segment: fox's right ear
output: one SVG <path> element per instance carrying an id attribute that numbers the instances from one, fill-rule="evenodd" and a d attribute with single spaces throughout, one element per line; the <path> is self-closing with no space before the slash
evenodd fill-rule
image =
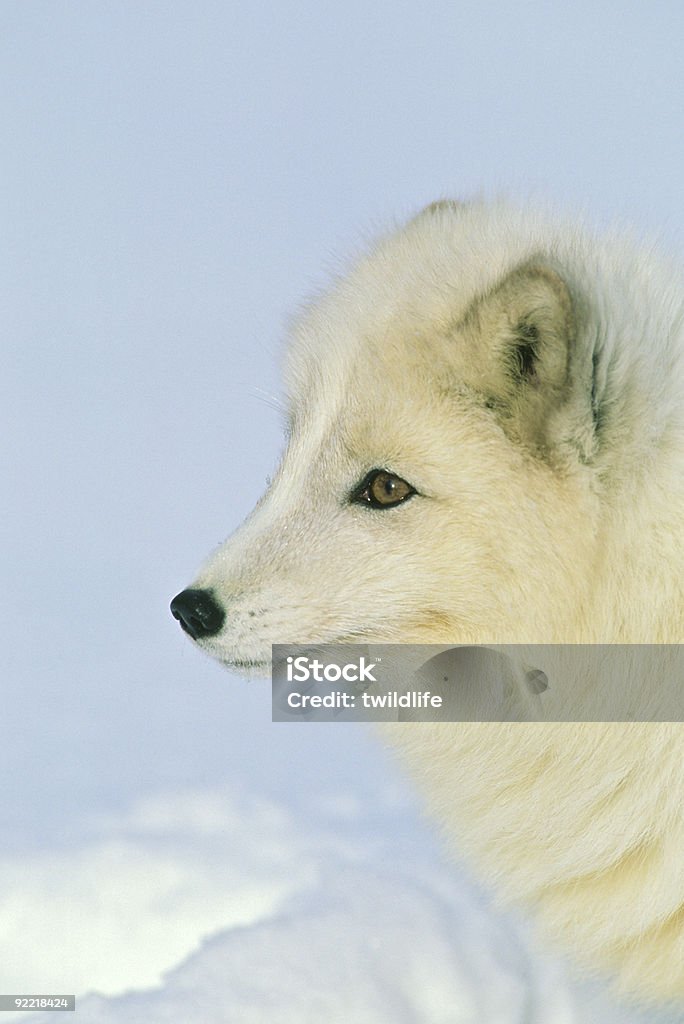
<path id="1" fill-rule="evenodd" d="M 554 461 L 556 456 L 571 449 L 583 462 L 589 458 L 595 441 L 592 408 L 593 367 L 591 357 L 584 359 L 576 344 L 577 326 L 573 300 L 566 280 L 541 257 L 529 261 L 515 268 L 490 291 L 475 300 L 459 325 L 468 353 L 470 383 L 494 412 L 507 434 L 540 456 Z"/>

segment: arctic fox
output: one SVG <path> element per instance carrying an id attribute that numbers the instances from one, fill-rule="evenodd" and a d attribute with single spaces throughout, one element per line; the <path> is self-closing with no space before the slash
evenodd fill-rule
<path id="1" fill-rule="evenodd" d="M 286 453 L 276 477 L 248 520 L 208 561 L 191 587 L 173 600 L 172 611 L 200 647 L 233 669 L 267 672 L 274 642 L 516 643 L 681 643 L 684 634 L 684 290 L 673 268 L 618 236 L 599 239 L 587 230 L 511 205 L 441 201 L 383 239 L 302 316 L 294 328 L 284 372 L 290 410 Z M 681 723 L 436 723 L 386 726 L 424 789 L 428 805 L 450 839 L 502 895 L 534 903 L 545 928 L 561 937 L 588 966 L 614 972 L 622 987 L 652 998 L 684 997 L 684 727 Z"/>

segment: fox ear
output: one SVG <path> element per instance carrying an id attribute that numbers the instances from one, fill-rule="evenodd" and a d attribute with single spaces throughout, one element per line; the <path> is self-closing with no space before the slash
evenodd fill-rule
<path id="1" fill-rule="evenodd" d="M 474 301 L 461 324 L 466 338 L 471 366 L 476 367 L 475 376 L 469 383 L 483 396 L 485 404 L 495 412 L 507 434 L 542 456 L 552 457 L 554 450 L 569 445 L 586 460 L 593 432 L 591 409 L 591 366 L 583 370 L 577 365 L 576 338 L 576 320 L 569 288 L 563 278 L 544 262 L 534 260 L 517 267 L 492 290 Z"/>

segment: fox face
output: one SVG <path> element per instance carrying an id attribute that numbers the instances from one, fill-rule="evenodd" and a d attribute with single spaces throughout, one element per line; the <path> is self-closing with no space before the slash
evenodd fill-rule
<path id="1" fill-rule="evenodd" d="M 393 302 L 387 284 L 378 304 L 371 295 L 389 259 L 382 248 L 304 317 L 295 329 L 285 371 L 289 408 L 288 440 L 282 463 L 273 483 L 242 527 L 210 557 L 191 586 L 175 599 L 171 609 L 191 637 L 210 654 L 236 669 L 267 670 L 271 643 L 397 642 L 486 642 L 559 637 L 564 627 L 562 611 L 552 597 L 562 579 L 569 599 L 585 586 L 594 511 L 588 466 L 593 436 L 591 357 L 582 338 L 567 283 L 547 259 L 513 254 L 514 265 L 478 290 L 464 287 L 457 258 L 436 288 L 434 266 L 401 265 L 407 239 L 400 234 L 390 263 L 397 291 Z M 409 270 L 423 279 L 407 286 Z M 435 210 L 424 216 L 432 230 Z"/>

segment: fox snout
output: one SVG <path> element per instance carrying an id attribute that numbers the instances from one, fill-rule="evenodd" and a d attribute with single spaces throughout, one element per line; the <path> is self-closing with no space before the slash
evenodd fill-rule
<path id="1" fill-rule="evenodd" d="M 193 640 L 197 640 L 216 635 L 223 626 L 225 619 L 225 611 L 215 598 L 211 590 L 199 589 L 187 589 L 175 596 L 170 605 L 171 613 L 179 622 L 183 630 L 190 635 Z"/>

